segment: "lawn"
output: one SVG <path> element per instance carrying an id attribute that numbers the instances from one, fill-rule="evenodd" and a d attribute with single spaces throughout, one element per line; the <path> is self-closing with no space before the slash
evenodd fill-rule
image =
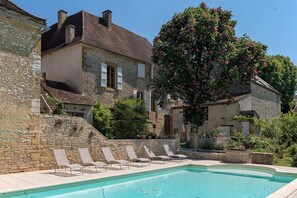
<path id="1" fill-rule="evenodd" d="M 279 166 L 286 166 L 290 167 L 291 166 L 292 158 L 292 157 L 287 154 L 284 154 L 284 157 L 281 159 L 276 156 L 275 157 L 274 161 L 274 165 Z"/>

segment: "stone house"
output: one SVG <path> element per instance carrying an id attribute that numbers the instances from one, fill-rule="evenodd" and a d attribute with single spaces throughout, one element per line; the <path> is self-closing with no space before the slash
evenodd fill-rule
<path id="1" fill-rule="evenodd" d="M 12 171 L 16 169 L 23 171 L 33 169 L 36 165 L 34 160 L 36 153 L 25 154 L 24 150 L 31 151 L 35 149 L 37 145 L 27 144 L 35 137 L 37 137 L 40 132 L 36 126 L 36 118 L 40 111 L 40 87 L 39 83 L 41 66 L 41 29 L 46 28 L 46 21 L 27 12 L 11 2 L 7 0 L 0 0 L 0 154 L 0 173 Z M 18 161 L 17 165 L 14 160 Z"/>
<path id="2" fill-rule="evenodd" d="M 214 103 L 205 104 L 207 115 L 207 119 L 203 126 L 199 127 L 198 131 L 201 133 L 209 132 L 215 129 L 219 130 L 227 137 L 232 136 L 236 130 L 245 134 L 253 134 L 257 132 L 251 124 L 247 121 L 238 121 L 233 119 L 234 116 L 241 115 L 266 119 L 271 119 L 278 116 L 281 111 L 281 96 L 279 92 L 261 78 L 256 76 L 254 80 L 246 87 L 237 89 L 234 93 L 232 100 L 224 99 L 218 101 Z M 184 132 L 185 139 L 190 140 L 190 126 L 185 125 L 182 114 L 182 104 L 179 105 L 172 105 L 170 113 L 173 119 L 172 124 L 172 128 L 178 128 Z"/>
<path id="3" fill-rule="evenodd" d="M 150 80 L 153 75 L 153 66 L 151 58 L 152 52 L 152 45 L 144 38 L 111 22 L 113 13 L 109 10 L 104 11 L 102 17 L 95 16 L 85 11 L 81 11 L 70 16 L 64 10 L 58 11 L 58 22 L 49 27 L 42 35 L 42 76 L 47 80 L 65 83 L 79 94 L 97 100 L 106 105 L 112 106 L 116 100 L 120 98 L 133 96 L 144 100 L 146 105 L 146 109 L 153 122 L 153 125 L 156 129 L 157 111 L 157 106 L 155 102 L 152 103 L 152 96 L 150 88 Z"/>

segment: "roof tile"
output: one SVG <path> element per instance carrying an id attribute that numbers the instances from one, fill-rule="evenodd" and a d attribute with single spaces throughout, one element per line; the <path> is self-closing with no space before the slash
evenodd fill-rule
<path id="1" fill-rule="evenodd" d="M 57 24 L 51 25 L 50 30 L 42 34 L 42 52 L 53 49 L 58 49 L 65 46 L 65 27 L 70 24 L 76 26 L 76 36 L 79 40 L 81 42 L 103 49 L 144 62 L 151 63 L 152 49 L 152 45 L 144 38 L 132 32 L 114 24 L 109 27 L 105 26 L 102 18 L 91 14 L 84 11 L 82 11 L 71 16 L 68 16 L 61 29 L 59 31 L 57 28 Z M 69 45 L 73 43 L 69 43 Z"/>

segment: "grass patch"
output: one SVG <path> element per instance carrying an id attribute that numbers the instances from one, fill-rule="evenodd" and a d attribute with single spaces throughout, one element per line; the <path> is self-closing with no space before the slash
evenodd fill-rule
<path id="1" fill-rule="evenodd" d="M 281 159 L 276 156 L 274 156 L 274 165 L 279 166 L 285 166 L 290 167 L 292 162 L 292 157 L 287 154 L 284 154 L 284 157 Z"/>

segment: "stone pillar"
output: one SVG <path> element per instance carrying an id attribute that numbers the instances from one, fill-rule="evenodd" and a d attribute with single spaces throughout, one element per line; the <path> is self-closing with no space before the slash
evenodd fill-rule
<path id="1" fill-rule="evenodd" d="M 195 149 L 197 149 L 199 145 L 198 144 L 198 128 L 191 128 L 190 139 L 190 148 Z"/>

